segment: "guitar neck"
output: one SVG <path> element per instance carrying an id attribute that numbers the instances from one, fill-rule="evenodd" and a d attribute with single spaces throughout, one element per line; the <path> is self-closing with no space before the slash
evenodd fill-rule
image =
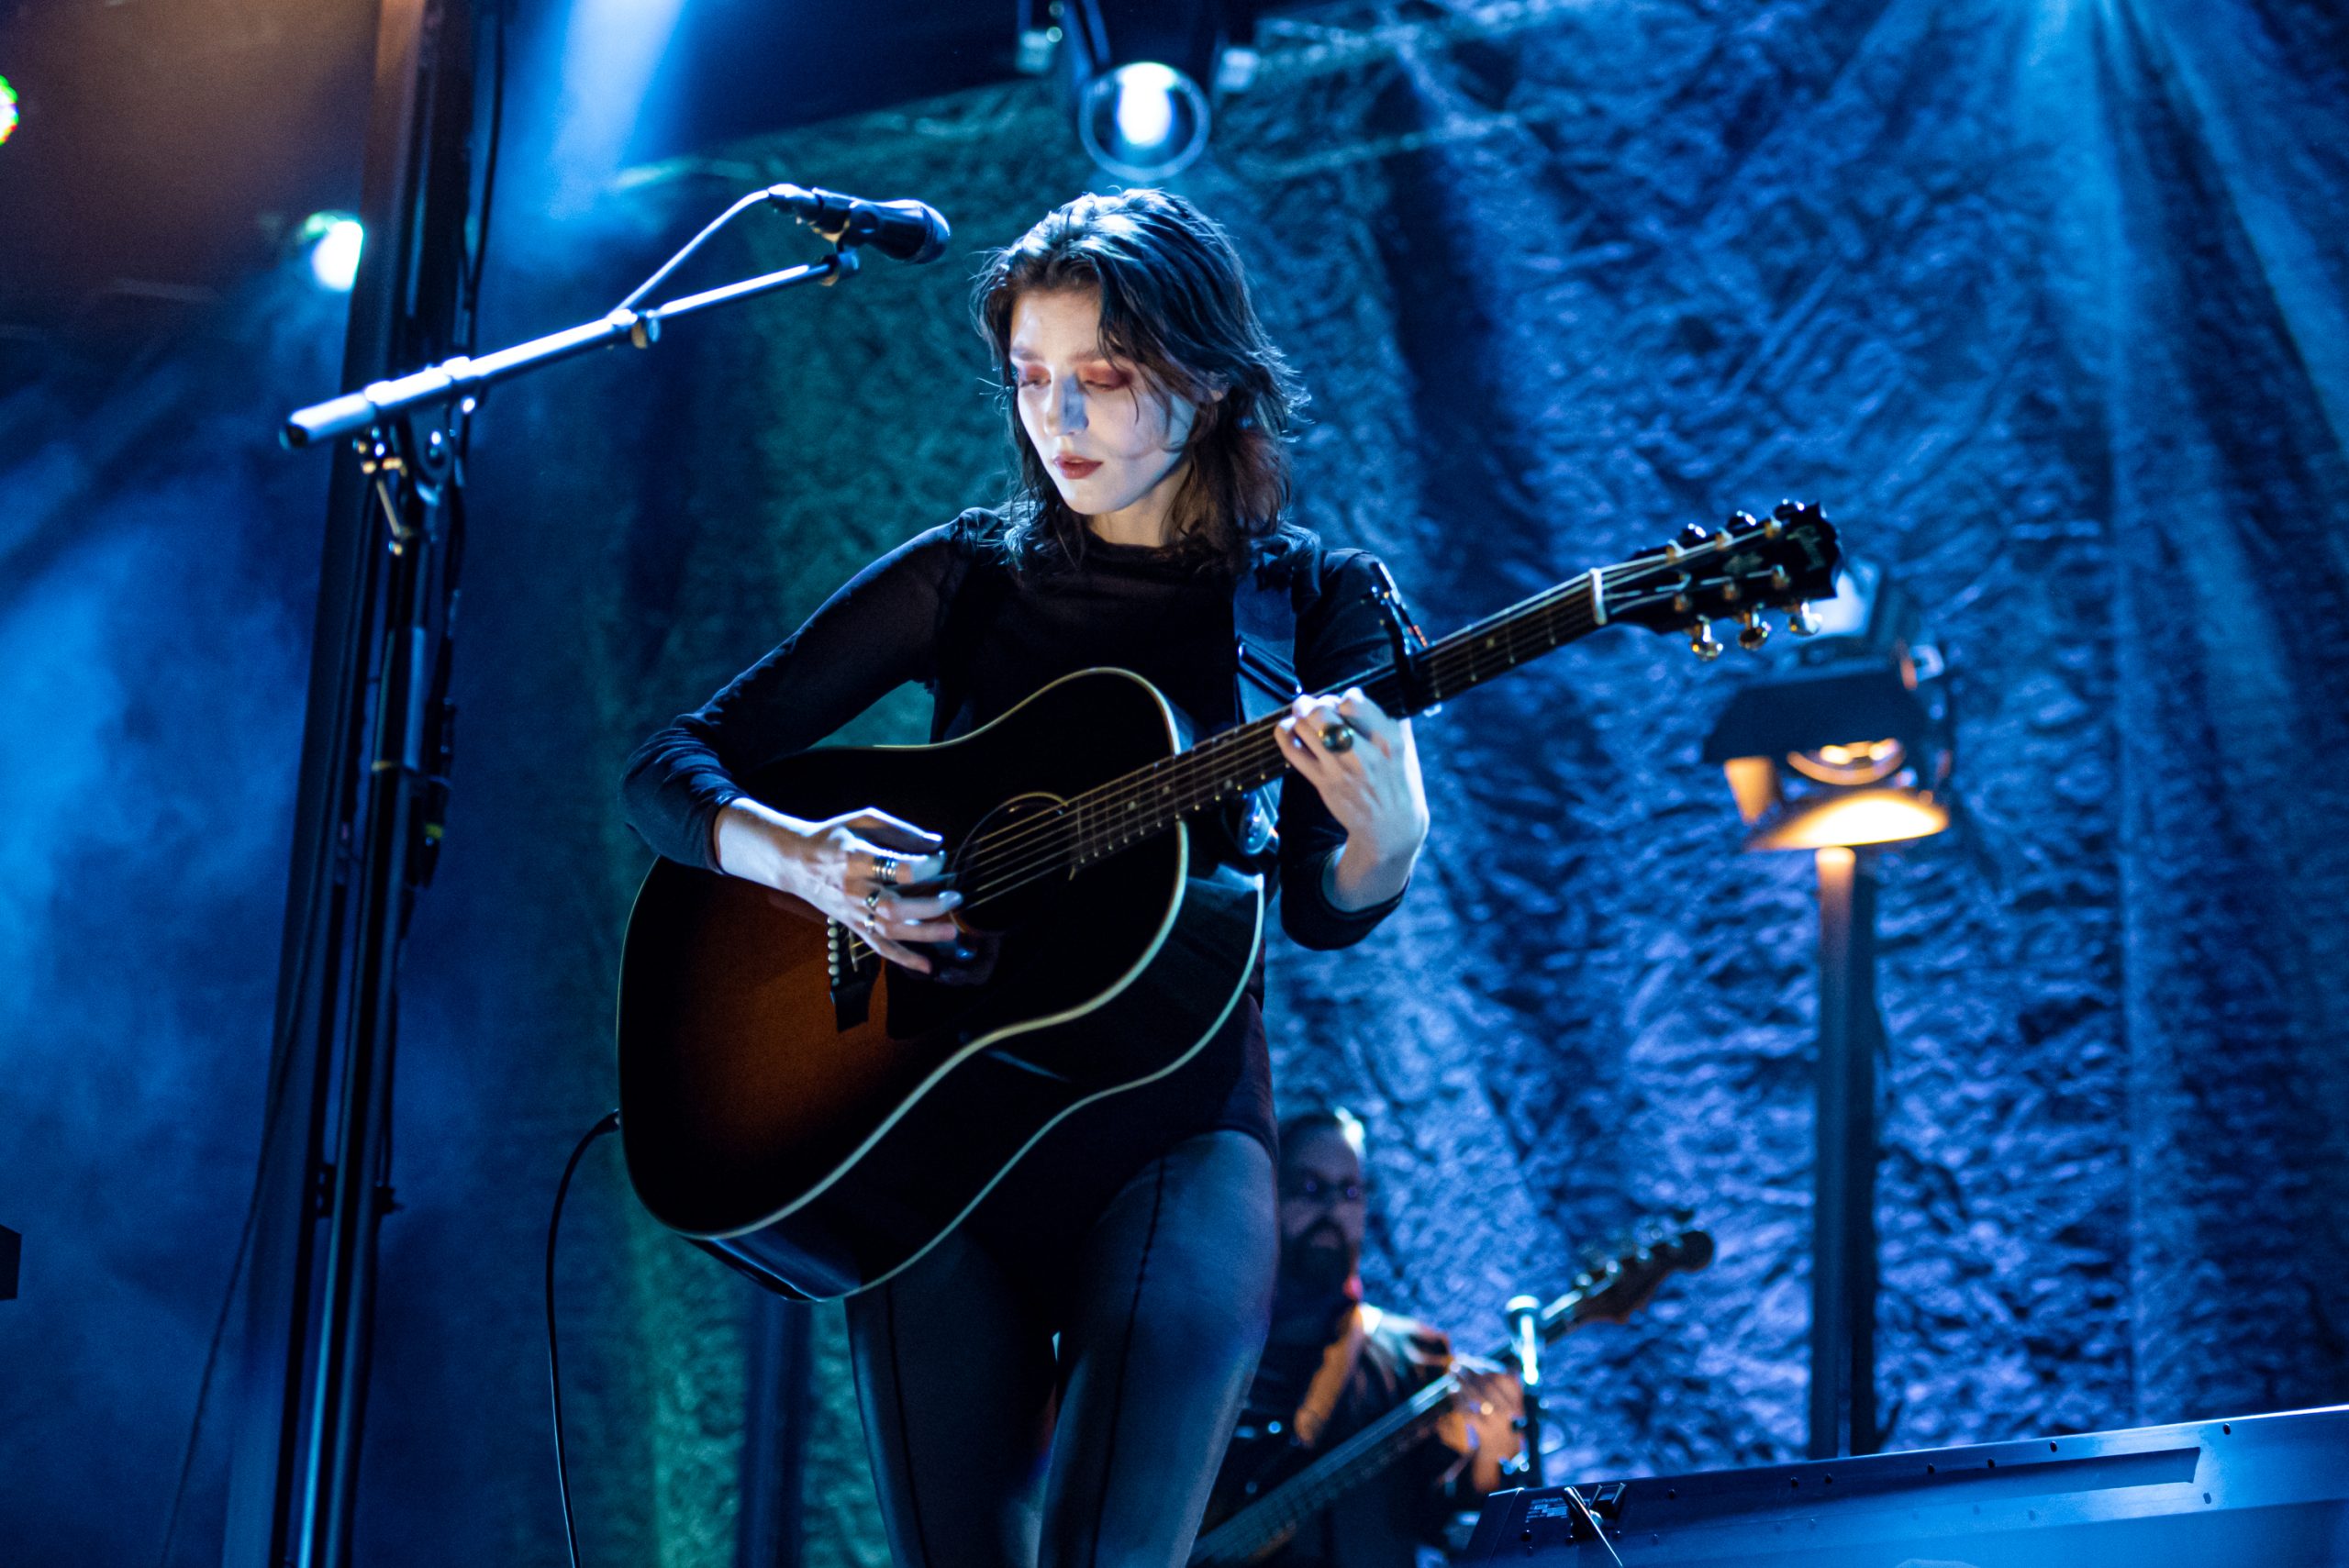
<path id="1" fill-rule="evenodd" d="M 1276 728 L 1283 715 L 1275 714 L 1212 736 L 1189 750 L 1105 784 L 1072 800 L 1067 863 L 1081 865 L 1097 861 L 1278 778 L 1289 764 Z M 1598 573 L 1592 573 L 1533 597 L 1432 644 L 1414 661 L 1421 701 L 1414 704 L 1402 673 L 1388 666 L 1352 681 L 1387 713 L 1405 714 L 1443 702 L 1603 626 Z"/>
<path id="2" fill-rule="evenodd" d="M 1732 615 L 1741 620 L 1740 645 L 1758 649 L 1769 631 L 1757 618 L 1761 608 L 1791 608 L 1790 628 L 1799 635 L 1819 629 L 1808 601 L 1832 594 L 1840 551 L 1834 530 L 1819 508 L 1787 502 L 1766 522 L 1740 513 L 1717 535 L 1693 527 L 1667 544 L 1578 576 L 1436 642 L 1412 657 L 1408 672 L 1386 666 L 1353 681 L 1386 712 L 1405 716 L 1421 712 L 1614 621 L 1690 632 L 1692 651 L 1708 659 L 1721 651 L 1709 623 Z M 1097 862 L 1273 781 L 1290 765 L 1274 715 L 1219 733 L 1187 750 L 1059 802 L 1045 818 L 1031 817 L 970 842 L 957 864 L 969 873 L 965 898 L 974 906 L 1042 879 Z"/>
<path id="3" fill-rule="evenodd" d="M 1212 1563 L 1249 1562 L 1340 1496 L 1375 1476 L 1416 1446 L 1429 1426 L 1441 1418 L 1460 1387 L 1457 1373 L 1445 1373 L 1265 1495 L 1199 1539 L 1190 1561 L 1194 1568 Z"/>

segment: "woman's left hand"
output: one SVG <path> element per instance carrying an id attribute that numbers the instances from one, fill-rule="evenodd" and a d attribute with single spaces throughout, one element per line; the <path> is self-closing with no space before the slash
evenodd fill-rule
<path id="1" fill-rule="evenodd" d="M 1276 728 L 1292 767 L 1311 784 L 1334 818 L 1347 832 L 1347 841 L 1330 874 L 1330 889 L 1340 906 L 1364 909 L 1400 892 L 1430 828 L 1429 811 L 1409 720 L 1390 717 L 1357 686 L 1337 697 L 1301 695 Z"/>

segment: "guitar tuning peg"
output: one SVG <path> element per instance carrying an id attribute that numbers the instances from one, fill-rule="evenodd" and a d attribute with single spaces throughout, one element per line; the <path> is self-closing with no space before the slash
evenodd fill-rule
<path id="1" fill-rule="evenodd" d="M 1756 610 L 1750 607 L 1740 613 L 1739 618 L 1741 628 L 1738 633 L 1738 642 L 1742 649 L 1749 652 L 1758 651 L 1770 637 L 1770 628 L 1761 620 Z"/>
<path id="2" fill-rule="evenodd" d="M 1690 650 L 1700 661 L 1709 662 L 1719 658 L 1724 651 L 1724 645 L 1715 637 L 1709 621 L 1700 620 L 1689 630 Z"/>
<path id="3" fill-rule="evenodd" d="M 1698 549 L 1709 543 L 1712 536 L 1702 525 L 1691 522 L 1681 529 L 1675 541 L 1685 549 Z"/>
<path id="4" fill-rule="evenodd" d="M 1742 535 L 1752 532 L 1763 526 L 1760 521 L 1750 513 L 1740 510 L 1731 513 L 1727 520 L 1726 528 L 1731 533 Z"/>
<path id="5" fill-rule="evenodd" d="M 1788 630 L 1794 636 L 1806 638 L 1816 635 L 1821 628 L 1821 623 L 1816 611 L 1810 603 L 1804 601 L 1795 604 L 1788 615 Z"/>
<path id="6" fill-rule="evenodd" d="M 1797 517 L 1803 509 L 1802 505 L 1791 499 L 1784 499 L 1773 509 L 1772 516 L 1781 521 L 1790 521 Z"/>

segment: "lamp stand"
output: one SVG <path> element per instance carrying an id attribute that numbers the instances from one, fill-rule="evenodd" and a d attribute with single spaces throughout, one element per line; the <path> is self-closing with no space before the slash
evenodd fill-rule
<path id="1" fill-rule="evenodd" d="M 1816 851 L 1820 886 L 1820 934 L 1809 1458 L 1820 1459 L 1874 1451 L 1876 1445 L 1874 1334 L 1877 1276 L 1875 1190 L 1878 1153 L 1876 1059 L 1884 1039 L 1875 984 L 1875 883 L 1870 857 L 1851 848 L 1831 847 Z"/>

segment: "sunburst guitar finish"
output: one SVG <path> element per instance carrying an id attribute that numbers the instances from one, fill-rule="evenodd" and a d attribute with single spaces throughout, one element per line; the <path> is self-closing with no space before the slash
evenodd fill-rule
<path id="1" fill-rule="evenodd" d="M 748 883 L 661 861 L 641 885 L 625 944 L 618 1019 L 621 1127 L 630 1180 L 652 1216 L 787 1295 L 823 1300 L 863 1290 L 906 1267 L 955 1224 L 1037 1138 L 1081 1105 L 1173 1073 L 1223 1025 L 1252 973 L 1264 917 L 1261 880 L 1230 873 L 1201 876 L 1190 827 L 1178 825 L 1076 870 L 1050 870 L 1005 895 L 974 897 L 1000 869 L 971 884 L 964 914 L 992 962 L 985 984 L 950 985 L 863 957 L 874 977 L 866 996 L 833 983 L 843 933 L 802 902 Z M 1156 688 L 1125 671 L 1090 671 L 1062 679 L 978 732 L 938 746 L 810 751 L 742 782 L 750 795 L 808 819 L 874 806 L 964 844 L 1023 817 L 1036 842 L 1052 839 L 1054 813 L 1090 788 L 1180 753 L 1183 736 Z"/>

